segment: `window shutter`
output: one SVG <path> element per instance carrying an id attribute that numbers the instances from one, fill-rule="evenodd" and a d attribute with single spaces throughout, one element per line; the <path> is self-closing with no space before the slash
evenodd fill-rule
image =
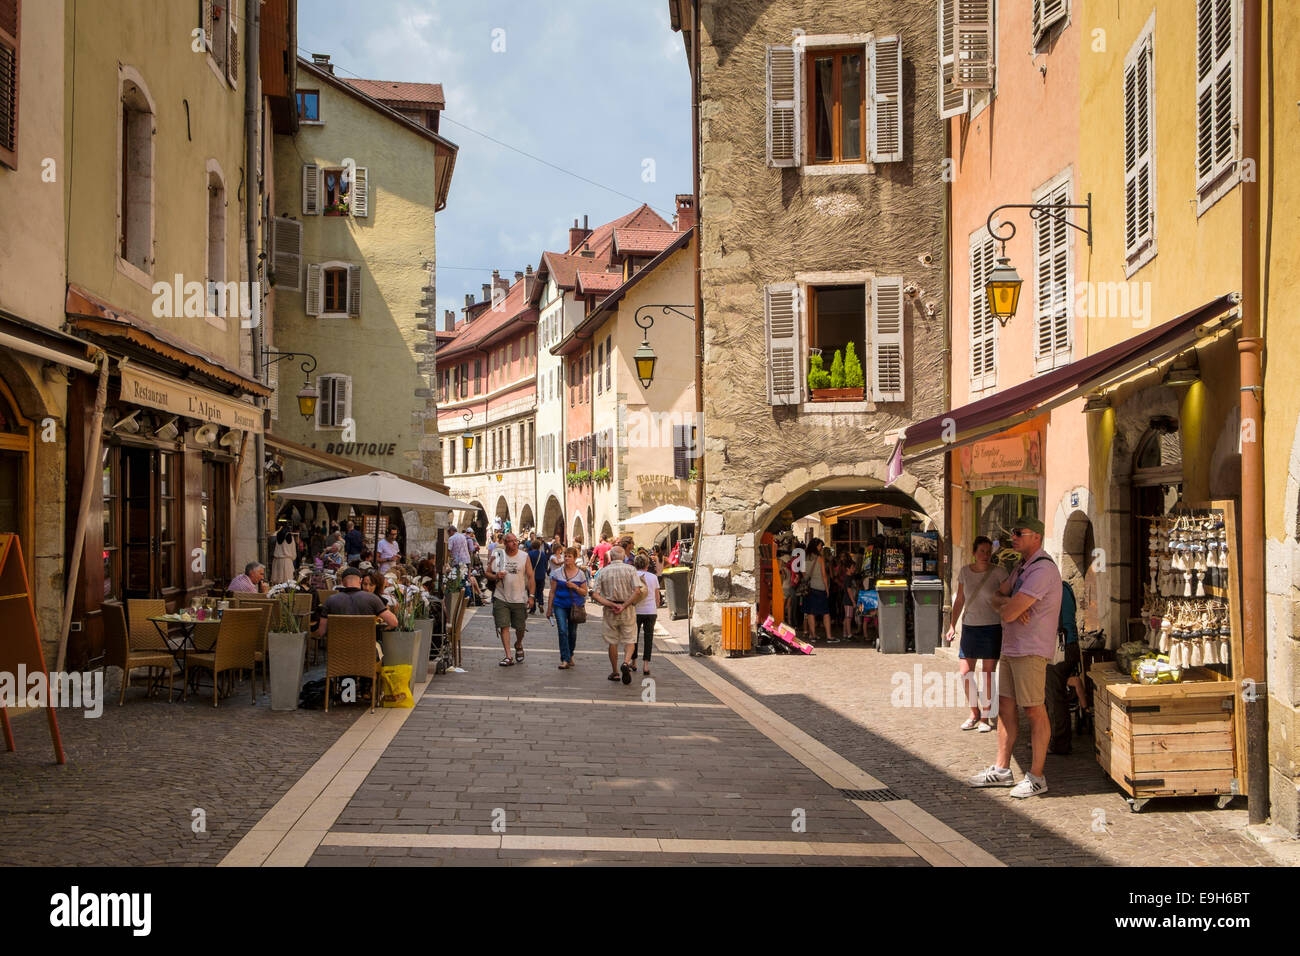
<path id="1" fill-rule="evenodd" d="M 769 405 L 799 404 L 802 397 L 801 352 L 800 344 L 801 322 L 798 285 L 792 283 L 769 284 L 765 289 L 765 312 L 768 355 L 767 391 Z"/>
<path id="2" fill-rule="evenodd" d="M 226 51 L 226 75 L 232 86 L 238 86 L 239 57 L 238 32 L 233 9 L 234 3 L 229 3 L 227 13 L 227 25 L 228 35 Z"/>
<path id="3" fill-rule="evenodd" d="M 1063 221 L 1044 215 L 1036 221 L 1034 255 L 1036 290 L 1035 364 L 1037 370 L 1051 369 L 1069 362 L 1071 346 L 1071 304 L 1069 266 L 1069 226 Z M 1056 205 L 1070 202 L 1069 182 L 1063 182 L 1033 201 Z"/>
<path id="4" fill-rule="evenodd" d="M 317 427 L 327 426 L 329 423 L 328 419 L 333 407 L 333 377 L 323 375 L 318 377 L 316 386 L 319 396 L 316 409 L 316 423 Z"/>
<path id="5" fill-rule="evenodd" d="M 1197 0 L 1197 190 L 1205 189 L 1232 165 L 1235 155 L 1236 96 L 1234 86 L 1236 25 L 1234 0 Z"/>
<path id="6" fill-rule="evenodd" d="M 1149 37 L 1142 41 L 1134 56 L 1126 66 L 1124 78 L 1125 116 L 1125 238 L 1126 256 L 1131 258 L 1141 252 L 1154 238 L 1154 206 L 1152 194 L 1153 146 L 1153 78 L 1151 70 L 1151 41 Z"/>
<path id="7" fill-rule="evenodd" d="M 354 181 L 351 186 L 351 213 L 353 217 L 368 217 L 368 167 L 355 167 Z"/>
<path id="8" fill-rule="evenodd" d="M 972 238 L 970 244 L 970 314 L 971 390 L 978 391 L 996 385 L 996 322 L 989 309 L 985 286 L 995 263 L 996 242 L 984 228 Z"/>
<path id="9" fill-rule="evenodd" d="M 1033 0 L 1032 17 L 1032 43 L 1036 46 L 1052 26 L 1064 20 L 1068 13 L 1068 0 Z"/>
<path id="10" fill-rule="evenodd" d="M 319 169 L 316 164 L 305 164 L 303 168 L 302 183 L 302 215 L 318 215 L 320 211 L 319 199 L 320 191 L 320 182 Z"/>
<path id="11" fill-rule="evenodd" d="M 333 425 L 342 426 L 351 415 L 351 378 L 347 376 L 336 376 L 334 380 L 335 384 L 334 393 L 334 418 Z"/>
<path id="12" fill-rule="evenodd" d="M 950 0 L 955 7 L 955 16 L 953 40 L 954 60 L 954 87 L 962 89 L 988 90 L 993 88 L 994 51 L 993 46 L 993 0 Z"/>
<path id="13" fill-rule="evenodd" d="M 305 311 L 308 316 L 319 316 L 321 312 L 322 298 L 322 287 L 323 273 L 320 263 L 309 263 L 307 271 L 307 286 L 305 292 Z"/>
<path id="14" fill-rule="evenodd" d="M 905 380 L 904 376 L 903 299 L 903 277 L 877 277 L 873 282 L 872 335 L 873 360 L 872 381 L 872 400 L 878 402 L 900 402 L 904 400 Z"/>
<path id="15" fill-rule="evenodd" d="M 278 420 L 279 399 L 278 384 L 278 374 L 279 362 L 272 362 L 267 367 L 267 385 L 271 390 L 271 394 L 269 398 L 269 406 L 272 420 Z"/>
<path id="16" fill-rule="evenodd" d="M 352 317 L 359 317 L 361 306 L 361 266 L 354 264 L 348 265 L 347 314 Z M 463 391 L 467 391 L 467 383 L 463 377 L 462 382 Z"/>
<path id="17" fill-rule="evenodd" d="M 301 291 L 301 263 L 302 223 L 295 220 L 284 218 L 272 218 L 271 226 L 272 261 L 278 288 L 291 291 Z"/>
<path id="18" fill-rule="evenodd" d="M 871 46 L 870 56 L 871 68 L 870 157 L 872 162 L 894 162 L 903 160 L 902 64 L 901 41 L 898 36 L 884 36 L 875 39 Z"/>
<path id="19" fill-rule="evenodd" d="M 799 165 L 800 149 L 800 100 L 801 80 L 798 65 L 799 58 L 792 47 L 780 46 L 767 46 L 767 165 L 773 167 L 791 167 Z"/>
<path id="20" fill-rule="evenodd" d="M 218 17 L 221 0 L 204 0 L 205 15 L 203 24 L 205 44 L 209 52 L 213 52 L 216 47 L 216 38 L 218 27 Z"/>
<path id="21" fill-rule="evenodd" d="M 19 77 L 19 46 L 20 0 L 0 0 L 0 164 L 16 169 L 17 130 L 19 103 L 18 95 Z"/>
<path id="22" fill-rule="evenodd" d="M 939 110 L 941 118 L 945 119 L 968 112 L 970 103 L 968 90 L 956 85 L 956 41 L 955 32 L 958 0 L 939 0 L 939 20 L 938 29 L 940 69 Z"/>
<path id="23" fill-rule="evenodd" d="M 673 429 L 673 462 L 675 479 L 687 479 L 689 472 L 689 467 L 687 455 L 687 426 L 675 425 Z"/>

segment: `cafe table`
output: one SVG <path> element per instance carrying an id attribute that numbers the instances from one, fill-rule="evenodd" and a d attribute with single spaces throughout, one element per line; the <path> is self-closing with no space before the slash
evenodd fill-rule
<path id="1" fill-rule="evenodd" d="M 182 616 L 178 613 L 170 613 L 150 617 L 168 649 L 181 669 L 183 676 L 186 672 L 187 656 L 189 650 L 196 649 L 194 637 L 197 625 L 217 620 L 216 616 L 200 621 L 191 614 Z M 185 701 L 188 689 L 183 680 L 181 699 Z M 173 632 L 173 628 L 179 629 L 179 635 Z"/>

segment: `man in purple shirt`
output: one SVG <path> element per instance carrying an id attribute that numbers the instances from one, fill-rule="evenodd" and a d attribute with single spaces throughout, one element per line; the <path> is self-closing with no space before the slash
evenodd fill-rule
<path id="1" fill-rule="evenodd" d="M 1003 637 L 997 677 L 999 708 L 997 761 L 968 782 L 976 787 L 1009 786 L 1013 797 L 1024 798 L 1045 792 L 1048 786 L 1043 774 L 1051 728 L 1045 705 L 1045 672 L 1055 651 L 1062 590 L 1061 577 L 1055 562 L 1042 549 L 1043 523 L 1035 517 L 1021 516 L 1012 528 L 1012 546 L 1022 557 L 1021 563 L 990 601 L 1003 621 Z M 1032 766 L 1024 779 L 1015 786 L 1009 763 L 1018 732 L 1018 707 L 1023 708 L 1032 727 Z"/>

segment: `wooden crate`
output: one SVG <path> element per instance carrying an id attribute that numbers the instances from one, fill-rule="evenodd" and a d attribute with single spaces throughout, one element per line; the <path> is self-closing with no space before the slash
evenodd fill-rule
<path id="1" fill-rule="evenodd" d="M 1088 672 L 1096 690 L 1093 695 L 1096 751 L 1099 763 L 1109 776 L 1129 794 L 1135 810 L 1152 797 L 1199 795 L 1230 795 L 1238 793 L 1239 774 L 1236 752 L 1235 683 L 1206 668 L 1189 668 L 1182 683 L 1149 685 L 1135 683 L 1112 663 L 1098 663 Z"/>

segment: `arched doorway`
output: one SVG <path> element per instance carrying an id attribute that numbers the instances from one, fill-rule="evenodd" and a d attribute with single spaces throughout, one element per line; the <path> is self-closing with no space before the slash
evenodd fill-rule
<path id="1" fill-rule="evenodd" d="M 601 531 L 601 536 L 607 536 L 611 541 L 613 538 L 613 530 L 611 524 L 607 521 L 605 521 L 602 526 Z"/>
<path id="2" fill-rule="evenodd" d="M 548 497 L 544 511 L 541 529 L 543 533 L 549 536 L 559 535 L 562 542 L 566 539 L 564 518 L 562 508 L 554 495 Z"/>
<path id="3" fill-rule="evenodd" d="M 1182 500 L 1183 472 L 1182 437 L 1177 420 L 1170 415 L 1152 418 L 1137 444 L 1131 476 L 1132 501 L 1129 529 L 1133 558 L 1129 577 L 1128 618 L 1136 617 L 1143 602 L 1145 575 L 1150 557 L 1148 531 L 1152 521 L 1169 513 Z"/>
<path id="4" fill-rule="evenodd" d="M 581 516 L 574 516 L 572 539 L 574 544 L 580 547 L 584 545 L 585 541 L 583 533 L 583 524 Z"/>
<path id="5" fill-rule="evenodd" d="M 495 519 L 493 523 L 494 530 L 506 531 L 508 528 L 512 530 L 510 510 L 505 498 L 502 496 L 498 498 L 494 513 Z"/>
<path id="6" fill-rule="evenodd" d="M 1062 558 L 1060 569 L 1063 580 L 1072 587 L 1081 619 L 1078 623 L 1081 630 L 1094 630 L 1098 627 L 1097 596 L 1097 573 L 1104 569 L 1103 556 L 1096 553 L 1094 528 L 1086 513 L 1076 509 L 1069 516 L 1064 525 L 1061 550 Z"/>
<path id="7" fill-rule="evenodd" d="M 519 531 L 521 534 L 534 532 L 535 528 L 535 521 L 530 504 L 524 504 L 520 512 L 519 523 Z"/>

